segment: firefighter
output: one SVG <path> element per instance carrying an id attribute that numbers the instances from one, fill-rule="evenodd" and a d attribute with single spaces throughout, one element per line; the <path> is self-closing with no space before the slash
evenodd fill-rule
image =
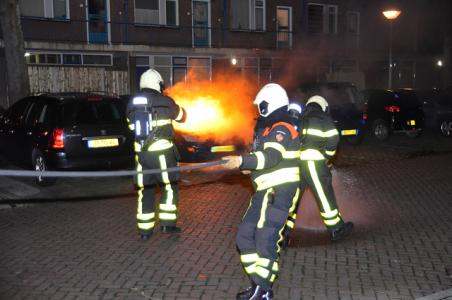
<path id="1" fill-rule="evenodd" d="M 328 112 L 328 104 L 324 97 L 316 95 L 309 98 L 306 104 L 306 109 L 301 118 L 301 133 L 300 137 L 301 141 L 300 154 L 301 177 L 300 186 L 301 194 L 309 186 L 313 192 L 320 211 L 321 217 L 328 231 L 332 241 L 340 240 L 350 234 L 354 226 L 352 222 L 345 222 L 340 214 L 332 184 L 331 164 L 330 161 L 335 154 L 339 140 L 339 134 Z M 283 246 L 287 246 L 288 240 L 288 236 L 295 223 L 296 213 L 297 207 L 289 213 Z"/>
<path id="2" fill-rule="evenodd" d="M 288 97 L 286 91 L 279 85 L 275 83 L 269 83 L 259 91 L 254 101 L 258 108 L 260 115 L 256 123 L 253 148 L 250 153 L 239 156 L 230 156 L 222 158 L 228 160 L 224 166 L 228 169 L 241 169 L 243 173 L 249 171 L 253 182 L 254 192 L 250 204 L 239 226 L 236 241 L 242 265 L 251 282 L 251 286 L 244 291 L 237 294 L 237 299 L 273 299 L 272 286 L 279 272 L 279 263 L 280 243 L 282 239 L 281 233 L 287 219 L 289 210 L 296 204 L 299 196 L 299 173 L 298 160 L 299 136 L 298 132 L 290 123 L 290 116 L 288 112 Z"/>
<path id="3" fill-rule="evenodd" d="M 137 172 L 148 169 L 157 169 L 164 170 L 178 165 L 178 157 L 177 150 L 173 144 L 174 130 L 171 121 L 184 122 L 186 117 L 185 110 L 176 104 L 172 98 L 163 95 L 164 86 L 162 76 L 155 69 L 149 69 L 140 77 L 140 92 L 130 98 L 127 108 L 127 114 L 130 129 L 135 132 L 135 163 Z M 159 218 L 162 233 L 178 233 L 182 230 L 176 226 L 178 211 L 178 187 L 179 173 L 163 171 L 157 174 L 137 174 L 135 181 L 138 195 L 137 212 L 137 225 L 142 240 L 148 240 L 152 235 L 156 220 L 155 205 L 157 185 L 160 189 Z"/>

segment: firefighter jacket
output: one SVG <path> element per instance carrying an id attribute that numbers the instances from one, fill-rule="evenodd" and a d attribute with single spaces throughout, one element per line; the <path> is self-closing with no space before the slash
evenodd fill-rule
<path id="1" fill-rule="evenodd" d="M 266 118 L 260 117 L 257 121 L 254 134 L 253 149 L 249 154 L 242 155 L 242 163 L 239 169 L 246 170 L 251 170 L 251 177 L 257 191 L 262 190 L 286 183 L 299 181 L 299 170 L 298 166 L 299 148 L 299 136 L 298 132 L 291 123 L 292 119 L 287 112 L 287 106 L 275 111 Z"/>
<path id="2" fill-rule="evenodd" d="M 335 155 L 339 139 L 339 134 L 330 115 L 315 105 L 309 105 L 307 110 L 303 115 L 301 123 L 301 137 L 300 160 L 326 160 L 330 159 Z"/>
<path id="3" fill-rule="evenodd" d="M 186 114 L 183 108 L 177 105 L 173 99 L 167 96 L 163 95 L 159 92 L 152 89 L 142 89 L 139 94 L 134 96 L 142 96 L 147 98 L 149 103 L 149 112 L 152 116 L 152 127 L 150 140 L 143 144 L 135 142 L 135 152 L 146 151 L 158 151 L 168 149 L 172 147 L 175 133 L 172 123 L 172 119 L 178 122 L 185 122 Z M 127 106 L 127 117 L 130 129 L 135 131 L 135 124 L 131 121 L 135 119 L 134 114 L 137 112 L 130 100 Z"/>

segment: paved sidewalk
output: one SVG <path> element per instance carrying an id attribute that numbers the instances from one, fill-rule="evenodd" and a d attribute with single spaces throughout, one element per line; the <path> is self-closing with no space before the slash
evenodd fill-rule
<path id="1" fill-rule="evenodd" d="M 93 179 L 62 182 L 62 188 L 34 195 L 42 200 L 58 196 L 63 199 L 56 202 L 43 201 L 0 210 L 0 299 L 234 299 L 236 293 L 248 283 L 240 267 L 234 239 L 239 222 L 248 205 L 251 189 L 247 177 L 235 172 L 193 173 L 183 175 L 180 225 L 184 229 L 181 235 L 164 235 L 157 231 L 149 242 L 139 241 L 135 226 L 135 200 L 128 180 L 123 178 L 111 182 Z M 297 231 L 291 247 L 282 253 L 281 275 L 275 286 L 276 299 L 356 300 L 377 299 L 403 300 L 407 299 L 438 300 L 452 299 L 452 214 L 450 208 L 452 201 L 452 154 L 372 161 L 366 164 L 344 163 L 335 169 L 335 183 L 337 187 L 338 200 L 345 218 L 355 222 L 356 230 L 350 238 L 338 243 L 330 242 L 318 218 L 318 212 L 307 194 L 302 203 Z M 97 191 L 92 200 L 86 190 Z M 81 186 L 86 187 L 83 193 L 77 189 Z M 361 149 L 360 155 L 370 155 Z"/>

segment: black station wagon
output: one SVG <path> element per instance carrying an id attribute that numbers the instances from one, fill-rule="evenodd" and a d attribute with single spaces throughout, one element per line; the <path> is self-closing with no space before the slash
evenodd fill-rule
<path id="1" fill-rule="evenodd" d="M 0 116 L 0 150 L 9 158 L 23 166 L 27 167 L 31 166 L 35 170 L 102 170 L 129 167 L 133 165 L 133 136 L 127 125 L 124 106 L 119 98 L 100 94 L 82 93 L 61 93 L 57 94 L 44 94 L 24 98 L 15 103 Z M 41 185 L 47 185 L 52 183 L 56 180 L 48 177 L 37 177 L 37 183 Z"/>

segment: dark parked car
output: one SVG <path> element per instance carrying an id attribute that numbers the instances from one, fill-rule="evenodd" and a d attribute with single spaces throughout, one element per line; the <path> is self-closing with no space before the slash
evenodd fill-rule
<path id="1" fill-rule="evenodd" d="M 423 109 L 425 117 L 425 123 L 426 127 L 435 131 L 438 131 L 445 136 L 452 136 L 452 90 L 442 90 L 432 89 L 430 90 L 422 90 L 416 91 L 417 95 L 419 99 L 423 104 Z"/>
<path id="2" fill-rule="evenodd" d="M 58 94 L 44 94 L 37 96 L 31 96 L 20 100 L 9 108 L 0 118 L 0 150 L 9 157 L 26 167 L 31 165 L 35 170 L 99 170 L 128 167 L 133 166 L 133 137 L 127 125 L 125 114 L 125 108 L 119 98 L 97 94 L 81 93 L 62 93 Z M 44 177 L 38 177 L 37 182 L 41 185 L 47 185 L 53 183 L 55 179 Z"/>
<path id="3" fill-rule="evenodd" d="M 302 85 L 296 93 L 296 95 L 292 97 L 293 101 L 297 101 L 296 98 L 300 99 L 303 105 L 312 95 L 321 95 L 329 102 L 329 111 L 341 136 L 341 138 L 352 144 L 358 144 L 362 142 L 366 122 L 365 105 L 362 96 L 357 89 L 352 83 L 342 82 L 329 82 L 327 83 L 315 83 Z"/>
<path id="4" fill-rule="evenodd" d="M 394 91 L 379 89 L 370 89 L 362 91 L 367 104 L 368 124 L 370 133 L 377 139 L 383 141 L 388 139 L 393 132 L 402 132 L 411 137 L 417 137 L 424 128 L 424 115 L 422 110 L 422 106 L 413 90 L 406 89 L 402 89 Z"/>

